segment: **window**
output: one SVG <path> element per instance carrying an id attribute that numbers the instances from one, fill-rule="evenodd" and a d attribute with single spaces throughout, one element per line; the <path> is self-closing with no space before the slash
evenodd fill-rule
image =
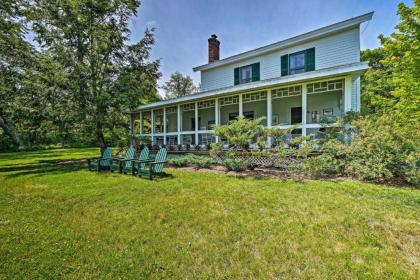
<path id="1" fill-rule="evenodd" d="M 235 85 L 252 82 L 261 80 L 260 79 L 260 62 L 249 65 L 248 65 L 241 67 L 234 68 L 234 85 Z"/>
<path id="2" fill-rule="evenodd" d="M 290 66 L 289 73 L 292 74 L 296 74 L 305 72 L 305 52 L 302 52 L 298 53 L 292 54 L 289 56 L 290 62 Z"/>
<path id="3" fill-rule="evenodd" d="M 252 68 L 250 64 L 249 66 L 245 66 L 241 68 L 240 77 L 240 83 L 246 83 L 251 82 L 252 76 Z"/>
<path id="4" fill-rule="evenodd" d="M 293 74 L 297 74 L 315 70 L 315 48 L 311 48 L 303 51 L 298 52 L 291 54 L 286 54 L 281 56 L 281 76 L 285 76 Z"/>

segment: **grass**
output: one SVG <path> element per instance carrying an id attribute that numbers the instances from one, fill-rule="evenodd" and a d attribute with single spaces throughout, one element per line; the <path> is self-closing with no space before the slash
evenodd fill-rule
<path id="1" fill-rule="evenodd" d="M 303 181 L 229 177 L 224 175 L 192 172 L 169 169 L 174 177 L 153 181 L 117 174 L 88 172 L 83 165 L 56 165 L 54 161 L 96 156 L 97 149 L 62 149 L 58 150 L 0 154 L 0 278 L 146 278 L 151 279 L 180 278 L 260 278 L 347 279 L 352 278 L 375 279 L 420 279 L 420 190 L 400 189 L 351 181 Z"/>

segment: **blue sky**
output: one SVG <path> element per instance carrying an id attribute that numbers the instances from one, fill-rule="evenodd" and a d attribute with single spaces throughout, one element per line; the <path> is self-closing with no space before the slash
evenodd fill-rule
<path id="1" fill-rule="evenodd" d="M 175 71 L 190 75 L 197 84 L 200 80 L 199 73 L 192 72 L 192 67 L 207 63 L 207 39 L 212 34 L 216 34 L 221 42 L 221 48 L 220 53 L 221 59 L 232 55 L 281 40 L 371 11 L 375 12 L 372 21 L 362 26 L 361 31 L 361 49 L 379 47 L 378 34 L 390 35 L 398 21 L 396 13 L 397 6 L 400 1 L 394 0 L 278 0 L 143 0 L 136 18 L 132 19 L 131 26 L 133 41 L 140 39 L 146 27 L 155 27 L 156 44 L 153 48 L 152 58 L 161 58 L 161 71 L 163 75 L 158 84 L 163 84 L 170 76 Z M 412 1 L 406 0 L 405 2 L 412 7 Z"/>

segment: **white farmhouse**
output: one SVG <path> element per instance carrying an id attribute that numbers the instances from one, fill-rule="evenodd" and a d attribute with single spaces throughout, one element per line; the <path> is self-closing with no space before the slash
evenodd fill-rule
<path id="1" fill-rule="evenodd" d="M 140 136 L 150 136 L 154 144 L 176 145 L 185 144 L 205 145 L 220 140 L 211 135 L 213 124 L 226 124 L 239 116 L 251 119 L 265 116 L 264 126 L 282 129 L 293 126 L 297 128 L 292 134 L 303 135 L 316 132 L 328 122 L 332 125 L 349 111 L 360 111 L 360 76 L 368 67 L 368 62 L 360 62 L 360 24 L 372 18 L 373 12 L 365 14 L 281 41 L 219 60 L 219 42 L 215 34 L 208 39 L 208 63 L 192 69 L 201 73 L 201 91 L 193 95 L 142 105 L 132 113 L 133 134 Z"/>

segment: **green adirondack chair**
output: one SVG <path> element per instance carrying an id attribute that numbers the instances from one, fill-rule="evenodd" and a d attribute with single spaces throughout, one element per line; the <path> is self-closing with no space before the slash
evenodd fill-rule
<path id="1" fill-rule="evenodd" d="M 108 170 L 110 167 L 112 159 L 112 149 L 110 148 L 106 148 L 103 153 L 101 157 L 88 159 L 88 167 L 90 171 L 95 171 Z"/>
<path id="2" fill-rule="evenodd" d="M 146 176 L 151 180 L 152 180 L 154 176 L 166 176 L 167 174 L 163 172 L 164 165 L 166 162 L 167 151 L 165 148 L 161 148 L 156 155 L 154 159 L 148 160 L 143 163 L 145 163 L 142 169 L 141 162 L 136 161 L 137 165 L 137 174 L 140 178 L 142 176 Z"/>
<path id="3" fill-rule="evenodd" d="M 132 174 L 135 175 L 138 171 L 140 169 L 144 169 L 145 167 L 146 162 L 148 162 L 151 160 L 152 160 L 149 156 L 149 151 L 148 147 L 144 147 L 140 153 L 138 160 L 136 160 L 132 161 Z"/>
<path id="4" fill-rule="evenodd" d="M 132 161 L 135 157 L 135 151 L 134 147 L 130 147 L 126 152 L 125 157 L 126 158 L 122 159 L 113 158 L 111 162 L 110 168 L 111 172 L 116 171 L 118 171 L 120 173 L 130 171 L 132 170 Z"/>

